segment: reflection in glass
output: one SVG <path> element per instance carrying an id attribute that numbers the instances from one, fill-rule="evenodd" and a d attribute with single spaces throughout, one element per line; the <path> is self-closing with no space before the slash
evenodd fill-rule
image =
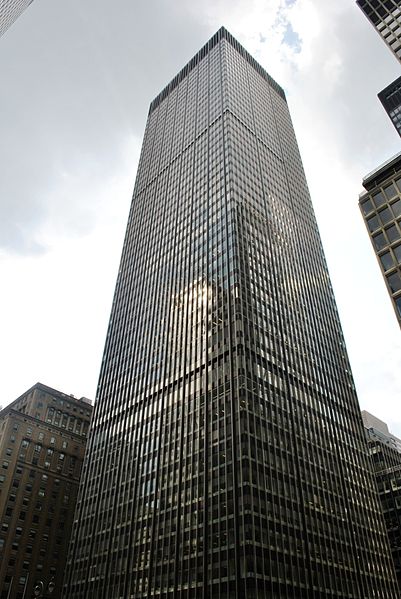
<path id="1" fill-rule="evenodd" d="M 393 216 L 392 213 L 388 207 L 386 207 L 379 213 L 380 221 L 381 221 L 384 226 L 393 220 Z"/>
<path id="2" fill-rule="evenodd" d="M 398 314 L 401 318 L 401 296 L 395 299 L 396 308 L 397 307 Z"/>
<path id="3" fill-rule="evenodd" d="M 378 194 L 373 195 L 373 200 L 376 207 L 379 207 L 383 205 L 386 201 L 382 193 L 380 192 L 376 193 Z"/>
<path id="4" fill-rule="evenodd" d="M 394 185 L 392 183 L 384 189 L 386 195 L 388 199 L 392 199 L 393 197 L 397 195 L 397 192 Z"/>
<path id="5" fill-rule="evenodd" d="M 374 208 L 373 204 L 371 200 L 372 199 L 367 199 L 366 201 L 361 204 L 362 209 L 365 215 L 369 214 Z"/>
<path id="6" fill-rule="evenodd" d="M 401 278 L 398 272 L 395 272 L 387 277 L 387 280 L 391 290 L 394 293 L 401 290 Z"/>
<path id="7" fill-rule="evenodd" d="M 383 266 L 384 270 L 389 270 L 394 264 L 393 258 L 390 252 L 389 251 L 380 256 L 380 260 Z"/>
<path id="8" fill-rule="evenodd" d="M 401 200 L 398 200 L 392 204 L 391 207 L 395 217 L 397 217 L 401 215 Z"/>
<path id="9" fill-rule="evenodd" d="M 396 225 L 394 224 L 385 230 L 388 237 L 391 243 L 392 242 L 397 240 L 400 238 L 400 234 L 398 229 Z"/>
<path id="10" fill-rule="evenodd" d="M 377 250 L 380 250 L 387 246 L 387 241 L 384 234 L 382 233 L 380 233 L 373 237 L 373 239 L 374 243 Z"/>
<path id="11" fill-rule="evenodd" d="M 401 263 L 401 245 L 399 245 L 394 248 L 393 249 L 396 259 L 399 262 L 397 263 Z"/>
<path id="12" fill-rule="evenodd" d="M 371 232 L 375 231 L 380 226 L 379 221 L 377 216 L 375 215 L 367 220 L 368 227 Z"/>

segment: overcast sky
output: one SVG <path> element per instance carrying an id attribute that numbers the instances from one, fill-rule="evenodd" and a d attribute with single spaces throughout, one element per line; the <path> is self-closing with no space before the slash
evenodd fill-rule
<path id="1" fill-rule="evenodd" d="M 205 0 L 201 3 L 181 0 L 150 0 L 143 2 L 128 0 L 35 0 L 0 40 L 0 279 L 3 287 L 0 296 L 0 405 L 7 405 L 37 381 L 73 395 L 94 398 L 121 249 L 149 103 L 221 25 L 225 25 L 286 91 L 317 216 L 362 408 L 387 421 L 395 434 L 401 435 L 401 341 L 399 328 L 357 205 L 363 176 L 400 150 L 400 139 L 377 98 L 376 93 L 400 75 L 400 66 L 353 0 Z"/>

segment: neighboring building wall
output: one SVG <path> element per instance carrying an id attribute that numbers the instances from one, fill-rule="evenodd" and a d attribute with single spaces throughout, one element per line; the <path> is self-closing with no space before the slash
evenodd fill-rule
<path id="1" fill-rule="evenodd" d="M 401 9 L 399 0 L 357 0 L 357 3 L 367 17 L 395 56 L 401 63 Z"/>
<path id="2" fill-rule="evenodd" d="M 367 176 L 363 181 L 366 192 L 361 194 L 359 200 L 360 208 L 390 296 L 395 310 L 398 321 L 401 327 L 401 153 L 400 153 Z"/>
<path id="3" fill-rule="evenodd" d="M 88 400 L 79 400 L 38 383 L 0 412 L 0 599 L 32 599 L 34 585 L 42 580 L 45 586 L 51 581 L 55 582 L 54 599 L 60 597 L 62 580 L 73 519 L 78 487 L 92 408 Z"/>
<path id="4" fill-rule="evenodd" d="M 378 96 L 381 102 L 398 133 L 401 137 L 401 77 L 400 77 L 378 94 Z"/>
<path id="5" fill-rule="evenodd" d="M 366 428 L 370 455 L 373 469 L 376 479 L 378 491 L 386 524 L 392 554 L 401 597 L 401 450 L 401 441 L 390 434 L 387 436 L 372 426 Z M 394 438 L 398 441 L 397 445 L 398 449 L 394 446 Z"/>
<path id="6" fill-rule="evenodd" d="M 32 2 L 34 0 L 0 0 L 0 36 L 6 31 L 21 14 Z"/>
<path id="7" fill-rule="evenodd" d="M 151 104 L 144 139 L 100 375 L 97 400 L 80 491 L 66 575 L 65 599 L 212 599 L 318 598 L 394 599 L 396 582 L 386 532 L 368 459 L 364 432 L 342 332 L 287 103 L 282 89 L 225 29 L 220 30 Z"/>

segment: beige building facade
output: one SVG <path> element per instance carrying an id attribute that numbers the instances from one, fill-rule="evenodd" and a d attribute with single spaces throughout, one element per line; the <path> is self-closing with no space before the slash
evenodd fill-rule
<path id="1" fill-rule="evenodd" d="M 59 597 L 74 513 L 76 499 L 92 409 L 90 401 L 85 398 L 78 399 L 41 384 L 37 383 L 7 407 L 0 411 L 0 599 L 29 599 L 34 596 L 35 586 L 40 596 Z"/>

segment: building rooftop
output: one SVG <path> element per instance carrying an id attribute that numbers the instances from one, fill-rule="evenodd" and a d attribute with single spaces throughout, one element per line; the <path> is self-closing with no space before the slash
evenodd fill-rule
<path id="1" fill-rule="evenodd" d="M 224 27 L 221 27 L 210 39 L 181 70 L 161 92 L 156 97 L 152 102 L 149 109 L 149 114 L 155 110 L 159 105 L 178 84 L 187 76 L 213 47 L 222 39 L 227 40 L 245 59 L 264 79 L 266 79 L 276 92 L 285 100 L 285 94 L 283 89 L 243 47 Z"/>
<path id="2" fill-rule="evenodd" d="M 53 396 L 61 399 L 66 400 L 74 401 L 79 403 L 81 402 L 86 404 L 92 406 L 92 401 L 85 397 L 77 398 L 72 394 L 66 394 L 50 387 L 39 382 L 35 384 L 16 399 L 14 401 L 2 408 L 0 406 L 0 417 L 5 415 L 8 411 L 13 409 L 16 404 L 23 398 L 34 390 L 39 389 Z"/>
<path id="3" fill-rule="evenodd" d="M 366 190 L 369 191 L 378 185 L 392 174 L 398 172 L 401 168 L 401 151 L 390 158 L 372 171 L 364 177 L 362 183 Z"/>

